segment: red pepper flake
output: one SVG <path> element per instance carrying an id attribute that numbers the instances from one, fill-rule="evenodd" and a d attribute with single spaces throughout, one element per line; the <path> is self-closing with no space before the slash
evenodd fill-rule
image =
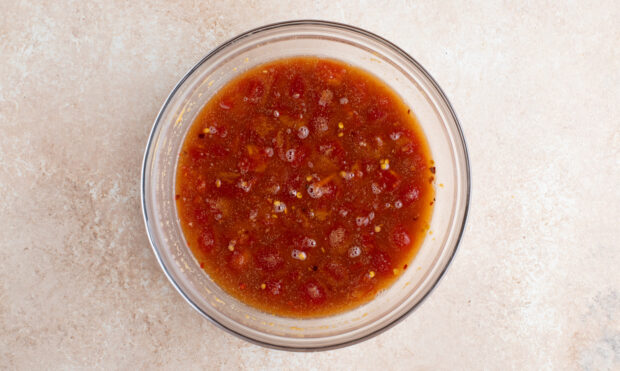
<path id="1" fill-rule="evenodd" d="M 408 268 L 408 264 L 404 264 L 403 269 L 404 270 L 406 270 Z"/>
<path id="2" fill-rule="evenodd" d="M 200 265 L 200 267 L 204 269 L 204 265 L 205 266 L 203 262 L 201 262 Z"/>
<path id="3" fill-rule="evenodd" d="M 410 114 L 411 110 L 409 108 L 407 111 L 407 114 Z"/>
<path id="4" fill-rule="evenodd" d="M 246 285 L 245 283 L 241 283 L 239 286 L 240 290 L 245 290 L 247 286 Z"/>
<path id="5" fill-rule="evenodd" d="M 178 194 L 175 195 L 175 200 L 179 200 L 180 199 L 180 195 Z"/>
<path id="6" fill-rule="evenodd" d="M 205 134 L 203 133 L 201 133 L 197 136 L 201 139 L 204 139 L 205 138 Z"/>
<path id="7" fill-rule="evenodd" d="M 436 170 L 435 166 L 433 166 L 429 168 L 430 172 L 433 174 L 435 174 Z"/>

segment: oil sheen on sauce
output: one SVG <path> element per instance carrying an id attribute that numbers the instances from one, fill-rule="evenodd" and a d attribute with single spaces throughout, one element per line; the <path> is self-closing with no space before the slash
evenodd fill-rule
<path id="1" fill-rule="evenodd" d="M 434 165 L 424 136 L 412 112 L 389 86 L 363 70 L 338 61 L 312 57 L 299 57 L 274 61 L 251 69 L 227 84 L 203 107 L 188 132 L 181 150 L 176 177 L 176 198 L 178 214 L 187 243 L 202 268 L 223 289 L 238 300 L 269 313 L 293 317 L 317 317 L 349 310 L 374 298 L 377 292 L 392 284 L 408 267 L 426 234 L 434 202 Z"/>

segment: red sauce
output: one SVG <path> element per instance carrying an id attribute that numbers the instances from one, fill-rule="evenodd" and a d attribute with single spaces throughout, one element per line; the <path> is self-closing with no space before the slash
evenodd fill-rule
<path id="1" fill-rule="evenodd" d="M 301 57 L 276 61 L 251 69 L 227 84 L 206 104 L 190 128 L 182 148 L 177 170 L 176 197 L 180 220 L 188 244 L 203 269 L 224 290 L 241 301 L 267 312 L 285 316 L 308 317 L 327 315 L 353 308 L 373 298 L 377 292 L 393 283 L 412 260 L 428 229 L 434 195 L 434 166 L 423 134 L 410 110 L 386 84 L 362 70 L 340 62 L 312 57 Z"/>

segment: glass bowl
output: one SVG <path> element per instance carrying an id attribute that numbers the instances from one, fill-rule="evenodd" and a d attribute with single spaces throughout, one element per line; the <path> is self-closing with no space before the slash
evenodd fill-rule
<path id="1" fill-rule="evenodd" d="M 373 336 L 396 324 L 420 304 L 436 285 L 454 255 L 464 227 L 468 206 L 470 188 L 468 158 L 464 139 L 456 116 L 448 100 L 432 77 L 411 57 L 392 43 L 372 33 L 347 25 L 321 21 L 291 21 L 264 26 L 244 33 L 221 45 L 206 56 L 183 77 L 167 98 L 156 119 L 145 152 L 142 175 L 142 206 L 148 236 L 159 263 L 172 284 L 194 309 L 223 329 L 251 342 L 280 349 L 297 350 L 329 349 L 355 343 Z M 336 59 L 367 70 L 391 86 L 403 99 L 417 117 L 427 138 L 436 166 L 436 198 L 429 233 L 410 266 L 393 285 L 362 306 L 340 314 L 320 318 L 302 319 L 282 317 L 263 312 L 238 301 L 220 289 L 200 267 L 187 246 L 178 219 L 174 197 L 176 164 L 185 135 L 197 114 L 214 93 L 235 76 L 252 67 L 275 59 L 307 55 Z"/>

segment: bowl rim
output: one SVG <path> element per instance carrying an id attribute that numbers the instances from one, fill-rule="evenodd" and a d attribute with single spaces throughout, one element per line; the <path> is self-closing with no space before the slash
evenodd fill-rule
<path id="1" fill-rule="evenodd" d="M 398 324 L 419 307 L 436 288 L 453 260 L 460 244 L 466 226 L 471 196 L 471 171 L 468 151 L 461 125 L 449 100 L 439 85 L 420 63 L 398 46 L 383 37 L 358 27 L 342 23 L 322 20 L 308 19 L 301 19 L 273 23 L 254 28 L 244 32 L 224 42 L 208 53 L 185 74 L 170 92 L 155 119 L 147 141 L 142 163 L 141 174 L 141 205 L 143 217 L 149 242 L 159 264 L 167 278 L 179 294 L 184 298 L 187 303 L 205 318 L 221 329 L 237 337 L 254 344 L 273 349 L 299 352 L 322 351 L 341 348 L 362 342 L 378 335 Z M 249 36 L 269 30 L 285 27 L 308 26 L 318 26 L 351 32 L 366 37 L 383 44 L 397 53 L 421 72 L 438 94 L 440 99 L 445 103 L 454 122 L 457 135 L 456 139 L 463 148 L 465 167 L 465 201 L 461 226 L 457 234 L 454 248 L 445 265 L 434 282 L 426 293 L 410 308 L 401 315 L 382 327 L 358 338 L 327 345 L 297 347 L 270 343 L 252 338 L 224 325 L 204 311 L 194 302 L 188 296 L 174 279 L 164 263 L 158 247 L 154 241 L 150 226 L 148 209 L 146 203 L 146 177 L 147 161 L 150 157 L 155 134 L 160 124 L 164 112 L 177 92 L 189 77 L 200 67 L 225 48 Z"/>

